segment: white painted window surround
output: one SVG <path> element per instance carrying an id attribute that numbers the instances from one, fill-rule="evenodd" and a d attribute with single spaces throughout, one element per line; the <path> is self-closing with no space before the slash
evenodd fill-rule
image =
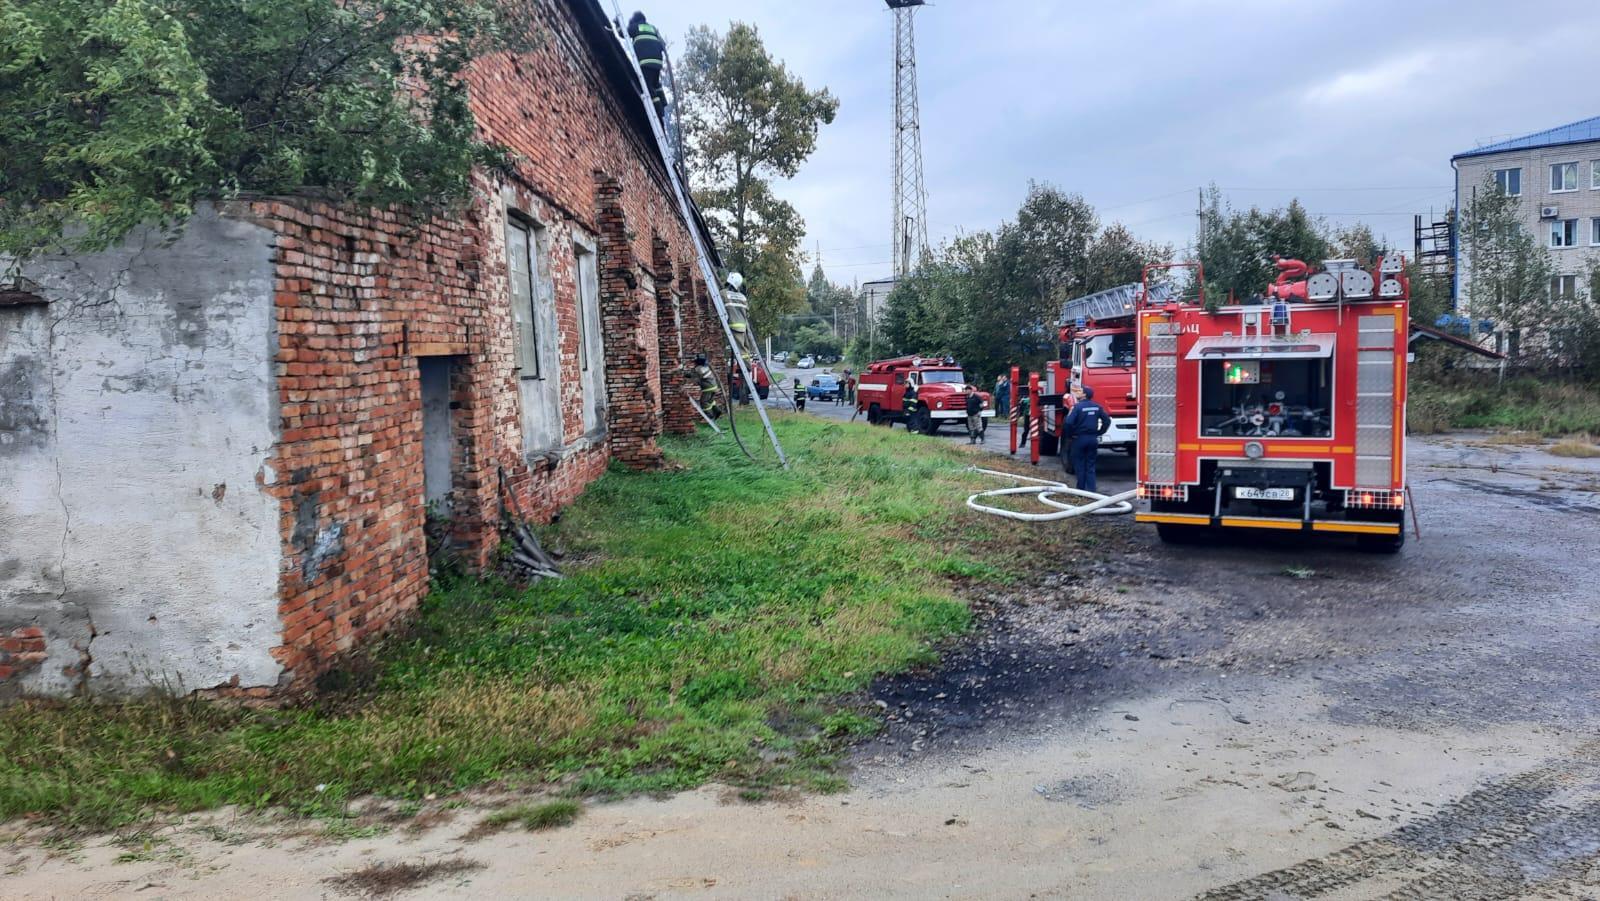
<path id="1" fill-rule="evenodd" d="M 524 450 L 531 455 L 561 448 L 564 437 L 560 400 L 560 374 L 559 331 L 557 327 L 551 271 L 549 230 L 532 217 L 513 209 L 507 209 L 506 242 L 509 297 L 516 329 L 516 356 L 522 405 L 522 423 Z"/>
<path id="2" fill-rule="evenodd" d="M 594 239 L 584 234 L 575 234 L 573 243 L 577 288 L 576 297 L 580 376 L 583 395 L 583 423 L 585 434 L 591 434 L 604 427 L 606 406 L 606 371 L 601 313 L 597 250 Z"/>
<path id="3" fill-rule="evenodd" d="M 1577 219 L 1554 220 L 1551 224 L 1550 243 L 1550 248 L 1564 248 L 1576 246 L 1578 233 Z"/>

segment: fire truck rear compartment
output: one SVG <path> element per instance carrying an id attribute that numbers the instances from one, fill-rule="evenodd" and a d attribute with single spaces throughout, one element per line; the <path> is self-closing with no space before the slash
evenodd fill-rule
<path id="1" fill-rule="evenodd" d="M 1349 506 L 1346 490 L 1331 487 L 1332 461 L 1202 460 L 1199 484 L 1189 486 L 1186 497 L 1179 499 L 1149 498 L 1150 512 L 1139 519 L 1176 528 L 1163 529 L 1163 534 L 1181 532 L 1184 526 L 1337 532 L 1360 535 L 1393 536 L 1402 528 L 1404 508 L 1366 509 Z"/>

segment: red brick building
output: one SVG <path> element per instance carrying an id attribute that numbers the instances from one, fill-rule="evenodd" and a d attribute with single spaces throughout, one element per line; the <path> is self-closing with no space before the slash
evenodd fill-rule
<path id="1" fill-rule="evenodd" d="M 691 227 L 679 214 L 630 63 L 595 0 L 526 0 L 543 32 L 534 51 L 484 60 L 473 72 L 472 95 L 481 131 L 517 156 L 510 173 L 479 174 L 465 211 L 423 220 L 400 210 L 352 209 L 301 197 L 238 201 L 205 210 L 173 246 L 121 249 L 102 261 L 46 261 L 28 273 L 35 297 L 0 309 L 0 364 L 32 367 L 17 384 L 55 386 L 12 399 L 37 409 L 37 428 L 0 445 L 0 457 L 16 456 L 18 486 L 31 470 L 81 472 L 88 484 L 0 503 L 0 526 L 48 537 L 0 567 L 0 633 L 0 692 L 134 691 L 150 683 L 263 697 L 304 687 L 348 650 L 396 624 L 427 592 L 426 517 L 448 518 L 452 542 L 470 564 L 486 565 L 497 545 L 503 509 L 546 520 L 617 460 L 637 468 L 660 463 L 659 435 L 694 430 L 685 367 L 696 353 L 723 354 L 724 346 L 695 259 Z M 95 369 L 130 373 L 117 404 L 96 406 L 73 391 L 70 374 Z M 117 318 L 79 300 L 102 290 L 97 271 L 135 272 L 116 287 Z M 60 318 L 61 309 L 76 312 L 65 334 L 45 335 L 28 316 Z M 124 437 L 94 451 L 69 436 L 109 429 Z M 127 485 L 108 477 L 120 468 L 140 473 Z"/>

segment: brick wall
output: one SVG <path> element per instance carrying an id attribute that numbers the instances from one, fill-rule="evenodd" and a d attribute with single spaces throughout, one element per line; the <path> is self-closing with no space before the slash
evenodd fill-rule
<path id="1" fill-rule="evenodd" d="M 547 520 L 617 459 L 637 468 L 659 465 L 662 430 L 692 431 L 694 414 L 681 393 L 680 328 L 686 355 L 717 349 L 687 231 L 677 215 L 661 164 L 622 104 L 632 104 L 594 61 L 564 1 L 529 2 L 543 31 L 538 50 L 482 62 L 472 77 L 474 104 L 486 137 L 512 148 L 517 160 L 509 173 L 479 176 L 466 212 L 424 219 L 396 210 L 354 210 L 305 199 L 262 199 L 234 205 L 230 212 L 265 225 L 276 235 L 277 390 L 283 431 L 265 488 L 278 500 L 284 554 L 280 583 L 281 643 L 274 651 L 290 687 L 302 687 L 349 649 L 390 627 L 416 606 L 428 590 L 418 356 L 448 356 L 452 361 L 452 487 L 448 502 L 456 548 L 469 565 L 486 565 L 497 545 L 502 497 L 510 496 L 528 517 Z M 539 224 L 549 241 L 548 273 L 557 330 L 561 447 L 530 456 L 524 452 L 522 406 L 504 234 L 511 213 Z M 579 358 L 579 288 L 573 246 L 580 238 L 598 248 L 607 416 L 604 435 L 585 434 Z M 270 690 L 243 686 L 237 693 L 262 696 Z M 674 288 L 684 295 L 674 314 Z"/>

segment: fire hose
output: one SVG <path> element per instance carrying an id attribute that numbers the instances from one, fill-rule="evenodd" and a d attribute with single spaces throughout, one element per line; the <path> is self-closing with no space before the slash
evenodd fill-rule
<path id="1" fill-rule="evenodd" d="M 973 467 L 972 472 L 1029 483 L 1033 485 L 988 490 L 971 495 L 966 502 L 967 507 L 980 512 L 1026 522 L 1041 522 L 1058 521 L 1089 514 L 1100 515 L 1121 515 L 1131 513 L 1133 509 L 1132 502 L 1138 491 L 1133 490 L 1110 496 L 1071 487 L 1063 483 Z M 1031 495 L 1042 505 L 1057 509 L 1047 513 L 1029 513 L 1009 510 L 982 503 L 980 499 L 1014 495 Z M 1053 495 L 1068 495 L 1089 500 L 1088 504 L 1076 504 L 1053 500 Z"/>

